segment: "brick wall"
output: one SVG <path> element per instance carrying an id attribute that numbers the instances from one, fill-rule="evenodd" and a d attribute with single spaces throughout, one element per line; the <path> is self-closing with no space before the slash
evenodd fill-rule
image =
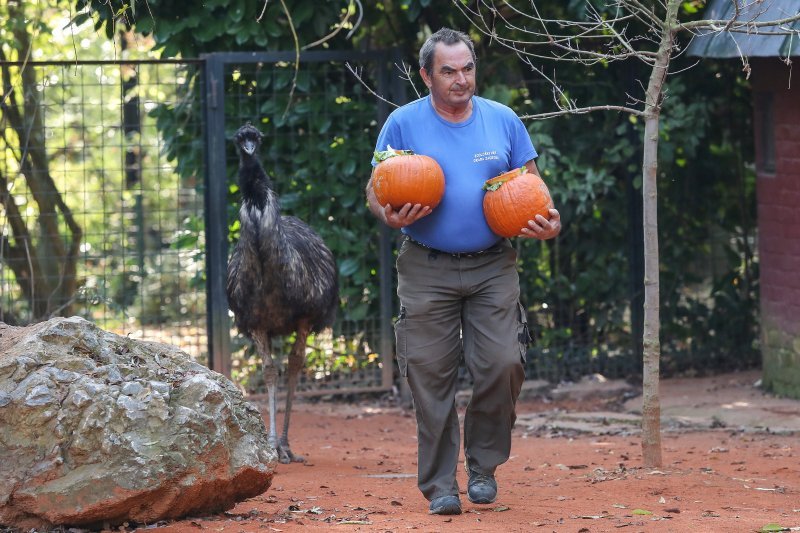
<path id="1" fill-rule="evenodd" d="M 763 369 L 765 386 L 777 393 L 800 398 L 800 92 L 798 75 L 791 79 L 791 69 L 776 58 L 753 61 L 752 81 L 755 113 L 754 120 L 757 169 L 758 225 L 759 243 Z"/>

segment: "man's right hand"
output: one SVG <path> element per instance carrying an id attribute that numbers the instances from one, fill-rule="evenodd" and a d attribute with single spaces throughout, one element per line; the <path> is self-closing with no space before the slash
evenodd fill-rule
<path id="1" fill-rule="evenodd" d="M 420 204 L 413 204 L 407 203 L 396 212 L 389 203 L 383 207 L 383 214 L 384 222 L 389 226 L 393 228 L 398 229 L 405 227 L 430 214 L 432 210 L 429 206 L 423 206 Z"/>

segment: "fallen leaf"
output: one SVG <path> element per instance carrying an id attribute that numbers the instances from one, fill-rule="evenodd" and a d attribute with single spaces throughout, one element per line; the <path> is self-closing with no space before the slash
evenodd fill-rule
<path id="1" fill-rule="evenodd" d="M 510 510 L 510 508 L 506 506 L 498 506 L 493 509 L 493 511 L 497 512 L 501 512 Z"/>
<path id="2" fill-rule="evenodd" d="M 650 511 L 642 509 L 636 509 L 632 510 L 632 515 L 651 515 L 654 514 Z"/>

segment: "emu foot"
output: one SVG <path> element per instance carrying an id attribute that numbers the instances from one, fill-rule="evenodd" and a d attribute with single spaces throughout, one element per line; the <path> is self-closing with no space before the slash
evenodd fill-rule
<path id="1" fill-rule="evenodd" d="M 288 443 L 280 443 L 276 449 L 280 463 L 284 464 L 288 464 L 294 462 L 305 463 L 305 458 L 301 456 L 294 454 L 289 447 Z"/>

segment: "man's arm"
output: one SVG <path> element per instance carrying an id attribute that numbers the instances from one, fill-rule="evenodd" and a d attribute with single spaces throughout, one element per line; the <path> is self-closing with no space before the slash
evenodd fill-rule
<path id="1" fill-rule="evenodd" d="M 432 209 L 428 206 L 423 206 L 420 204 L 413 205 L 409 203 L 405 204 L 400 210 L 395 211 L 390 204 L 383 206 L 380 205 L 373 189 L 374 170 L 368 182 L 365 191 L 369 209 L 376 218 L 392 228 L 398 229 L 407 226 L 429 214 Z"/>
<path id="2" fill-rule="evenodd" d="M 528 227 L 521 230 L 520 237 L 531 238 L 535 238 L 541 240 L 547 240 L 555 237 L 560 233 L 561 229 L 560 214 L 556 209 L 549 209 L 550 216 L 549 220 L 540 215 L 536 215 L 535 220 L 528 221 Z M 525 165 L 528 172 L 541 177 L 534 160 L 530 160 Z"/>

